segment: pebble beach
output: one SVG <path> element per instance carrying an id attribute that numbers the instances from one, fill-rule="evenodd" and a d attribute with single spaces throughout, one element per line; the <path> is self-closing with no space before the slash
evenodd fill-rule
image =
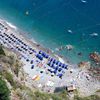
<path id="1" fill-rule="evenodd" d="M 89 95 L 93 93 L 98 89 L 100 89 L 100 81 L 96 80 L 90 75 L 88 70 L 86 69 L 88 68 L 79 68 L 78 65 L 73 64 L 68 62 L 66 59 L 62 58 L 58 55 L 56 55 L 49 50 L 44 48 L 39 44 L 30 40 L 18 31 L 18 28 L 16 27 L 4 20 L 0 19 L 0 42 L 3 46 L 8 48 L 17 55 L 18 55 L 19 59 L 23 64 L 23 66 L 24 72 L 28 75 L 24 78 L 26 79 L 25 84 L 32 86 L 42 91 L 51 93 L 56 91 L 56 90 L 60 88 L 64 88 L 68 86 L 72 85 L 76 86 L 74 87 L 79 90 L 81 95 Z"/>

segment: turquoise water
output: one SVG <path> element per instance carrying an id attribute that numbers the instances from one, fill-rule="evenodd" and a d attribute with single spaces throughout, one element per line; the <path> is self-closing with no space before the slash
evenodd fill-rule
<path id="1" fill-rule="evenodd" d="M 55 50 L 55 48 L 69 44 L 73 45 L 74 47 L 75 48 L 71 51 L 63 50 L 59 52 L 57 52 L 55 53 L 61 54 L 72 61 L 73 63 L 77 63 L 80 61 L 84 60 L 88 60 L 88 56 L 90 52 L 96 51 L 100 52 L 100 10 L 99 12 L 100 6 L 100 0 L 87 0 L 87 3 L 82 3 L 81 0 L 0 0 L 0 16 L 12 23 L 21 29 L 31 34 L 28 35 L 33 38 L 39 43 L 43 45 L 45 47 L 52 48 L 50 49 Z M 89 35 L 93 33 L 98 33 L 98 37 L 92 37 Z M 80 58 L 77 54 L 78 52 L 82 52 L 83 56 L 81 57 Z M 27 10 L 29 13 L 29 15 L 24 14 Z M 69 33 L 68 30 L 72 30 L 73 33 Z"/>

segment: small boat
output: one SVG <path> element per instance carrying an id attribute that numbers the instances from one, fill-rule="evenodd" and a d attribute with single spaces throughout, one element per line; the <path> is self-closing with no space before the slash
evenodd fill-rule
<path id="1" fill-rule="evenodd" d="M 29 15 L 29 12 L 27 11 L 24 13 L 27 15 Z"/>
<path id="2" fill-rule="evenodd" d="M 69 29 L 68 31 L 69 33 L 73 33 L 72 30 Z"/>
<path id="3" fill-rule="evenodd" d="M 89 35 L 92 36 L 96 36 L 97 38 L 98 34 L 99 33 L 93 33 Z"/>
<path id="4" fill-rule="evenodd" d="M 82 3 L 87 3 L 87 1 L 85 0 L 81 0 Z"/>

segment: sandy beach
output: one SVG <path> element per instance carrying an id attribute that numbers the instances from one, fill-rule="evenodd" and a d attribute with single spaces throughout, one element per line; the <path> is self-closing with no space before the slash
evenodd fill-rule
<path id="1" fill-rule="evenodd" d="M 96 82 L 89 74 L 89 73 L 87 69 L 82 69 L 75 65 L 69 63 L 64 59 L 54 54 L 48 49 L 43 48 L 41 45 L 28 39 L 28 38 L 24 36 L 18 31 L 17 27 L 5 21 L 0 19 L 0 42 L 3 46 L 8 48 L 12 51 L 19 55 L 19 58 L 21 62 L 22 62 L 24 66 L 23 67 L 24 70 L 27 75 L 26 79 L 25 84 L 29 84 L 38 89 L 42 91 L 48 92 L 52 92 L 51 93 L 55 91 L 59 88 L 63 88 L 67 86 L 73 85 L 79 90 L 82 95 L 89 95 L 93 93 L 98 89 L 100 89 L 100 83 L 97 79 Z M 89 79 L 86 78 L 88 77 Z"/>

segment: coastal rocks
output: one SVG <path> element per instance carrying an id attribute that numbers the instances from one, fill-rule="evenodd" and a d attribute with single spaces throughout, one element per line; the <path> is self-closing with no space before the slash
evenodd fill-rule
<path id="1" fill-rule="evenodd" d="M 57 48 L 54 50 L 59 51 L 67 49 L 69 51 L 73 49 L 74 47 L 70 44 L 67 45 L 59 47 L 61 48 Z"/>
<path id="2" fill-rule="evenodd" d="M 90 53 L 89 58 L 90 56 L 90 59 L 97 63 L 100 63 L 100 56 L 98 52 L 92 52 L 94 53 Z"/>
<path id="3" fill-rule="evenodd" d="M 100 68 L 98 67 L 92 67 L 88 70 L 90 71 L 90 75 L 96 80 L 99 80 L 100 82 Z"/>
<path id="4" fill-rule="evenodd" d="M 56 51 L 60 51 L 65 49 L 65 46 L 61 46 L 61 47 L 55 49 Z"/>
<path id="5" fill-rule="evenodd" d="M 69 44 L 64 47 L 68 50 L 72 50 L 74 47 L 71 45 Z"/>
<path id="6" fill-rule="evenodd" d="M 90 62 L 83 62 L 83 61 L 79 63 L 78 66 L 84 68 L 85 67 L 86 68 L 90 68 Z"/>

